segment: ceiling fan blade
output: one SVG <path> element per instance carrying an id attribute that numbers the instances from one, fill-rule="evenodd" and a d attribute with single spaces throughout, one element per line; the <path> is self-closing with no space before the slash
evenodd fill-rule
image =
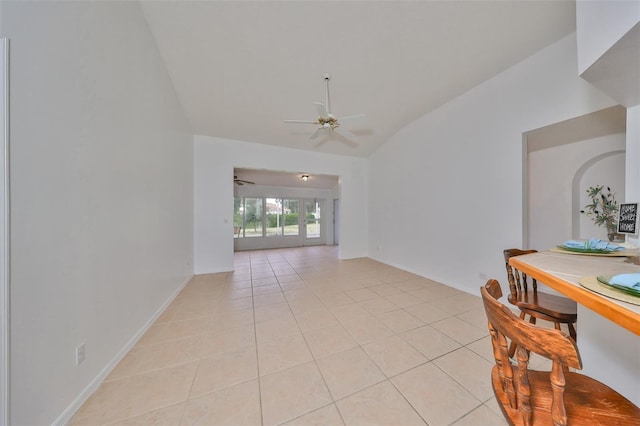
<path id="1" fill-rule="evenodd" d="M 347 130 L 340 127 L 334 127 L 333 130 L 340 135 L 353 142 L 357 141 L 357 137 L 354 134 Z"/>
<path id="2" fill-rule="evenodd" d="M 366 116 L 363 114 L 357 114 L 359 115 L 355 115 L 343 117 L 337 118 L 338 121 L 349 120 L 349 119 L 360 118 Z"/>
<path id="3" fill-rule="evenodd" d="M 317 110 L 320 117 L 328 117 L 329 114 L 327 109 L 324 104 L 323 104 L 319 102 L 313 102 Z"/>
<path id="4" fill-rule="evenodd" d="M 323 132 L 324 128 L 325 127 L 321 127 L 317 129 L 316 130 L 310 137 L 311 141 L 312 140 L 316 138 Z"/>
<path id="5" fill-rule="evenodd" d="M 328 138 L 322 138 L 313 146 L 317 148 L 322 146 L 327 143 L 330 139 Z"/>
<path id="6" fill-rule="evenodd" d="M 245 184 L 256 184 L 253 182 L 240 179 L 235 175 L 234 176 L 234 183 L 240 186 L 242 186 Z"/>
<path id="7" fill-rule="evenodd" d="M 317 121 L 301 120 L 284 120 L 285 123 L 295 123 L 312 124 L 317 124 Z"/>

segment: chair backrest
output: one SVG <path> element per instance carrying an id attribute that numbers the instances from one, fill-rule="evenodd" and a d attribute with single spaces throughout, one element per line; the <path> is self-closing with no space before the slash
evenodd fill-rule
<path id="1" fill-rule="evenodd" d="M 513 248 L 503 250 L 510 292 L 510 299 L 517 300 L 518 298 L 518 293 L 527 292 L 528 288 L 528 281 L 531 281 L 533 291 L 537 292 L 537 284 L 536 280 L 532 278 L 512 267 L 509 263 L 509 258 L 526 254 L 536 253 L 538 250 L 524 250 Z"/>
<path id="2" fill-rule="evenodd" d="M 497 391 L 506 393 L 511 408 L 522 413 L 525 424 L 530 424 L 532 413 L 530 401 L 532 391 L 528 375 L 529 352 L 533 352 L 553 361 L 550 377 L 553 392 L 552 417 L 559 420 L 557 424 L 566 424 L 566 413 L 563 396 L 565 387 L 564 366 L 582 370 L 582 363 L 575 341 L 561 330 L 539 328 L 515 316 L 512 311 L 498 300 L 503 295 L 498 281 L 491 279 L 480 289 L 490 331 L 496 365 L 493 369 L 498 369 L 502 389 Z M 516 343 L 517 369 L 512 366 L 508 353 L 507 339 Z"/>

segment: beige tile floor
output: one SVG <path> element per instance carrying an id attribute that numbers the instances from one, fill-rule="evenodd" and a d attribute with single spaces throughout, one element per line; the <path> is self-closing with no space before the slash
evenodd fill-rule
<path id="1" fill-rule="evenodd" d="M 337 260 L 337 247 L 320 246 L 235 253 L 235 272 L 195 276 L 71 420 L 72 425 L 420 425 L 506 425 L 494 399 L 489 380 L 493 357 L 480 298 L 369 259 Z"/>

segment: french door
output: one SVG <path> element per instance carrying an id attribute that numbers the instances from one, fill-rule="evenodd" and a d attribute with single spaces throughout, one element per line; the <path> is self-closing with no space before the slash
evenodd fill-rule
<path id="1" fill-rule="evenodd" d="M 234 202 L 234 210 L 233 231 L 235 248 L 240 250 L 317 245 L 325 244 L 324 219 L 324 200 L 312 199 L 235 197 Z"/>
<path id="2" fill-rule="evenodd" d="M 325 240 L 322 228 L 323 219 L 322 214 L 323 209 L 322 200 L 313 199 L 305 199 L 303 203 L 304 210 L 302 227 L 303 231 L 303 245 L 315 245 L 324 244 Z"/>

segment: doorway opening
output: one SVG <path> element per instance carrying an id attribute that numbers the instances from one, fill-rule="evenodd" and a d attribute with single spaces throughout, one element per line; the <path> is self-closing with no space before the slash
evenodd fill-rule
<path id="1" fill-rule="evenodd" d="M 541 128 L 523 134 L 523 248 L 547 249 L 569 239 L 597 237 L 606 239 L 606 231 L 599 229 L 587 220 L 581 212 L 586 202 L 586 187 L 600 184 L 611 187 L 618 195 L 618 202 L 624 199 L 625 154 L 626 144 L 626 109 L 621 106 L 615 106 Z"/>
<path id="2" fill-rule="evenodd" d="M 339 181 L 337 176 L 321 175 L 298 172 L 281 172 L 235 168 L 234 173 L 234 184 L 238 179 L 251 184 L 234 185 L 233 238 L 235 251 L 332 244 L 335 231 L 333 227 L 333 200 L 339 198 Z"/>

